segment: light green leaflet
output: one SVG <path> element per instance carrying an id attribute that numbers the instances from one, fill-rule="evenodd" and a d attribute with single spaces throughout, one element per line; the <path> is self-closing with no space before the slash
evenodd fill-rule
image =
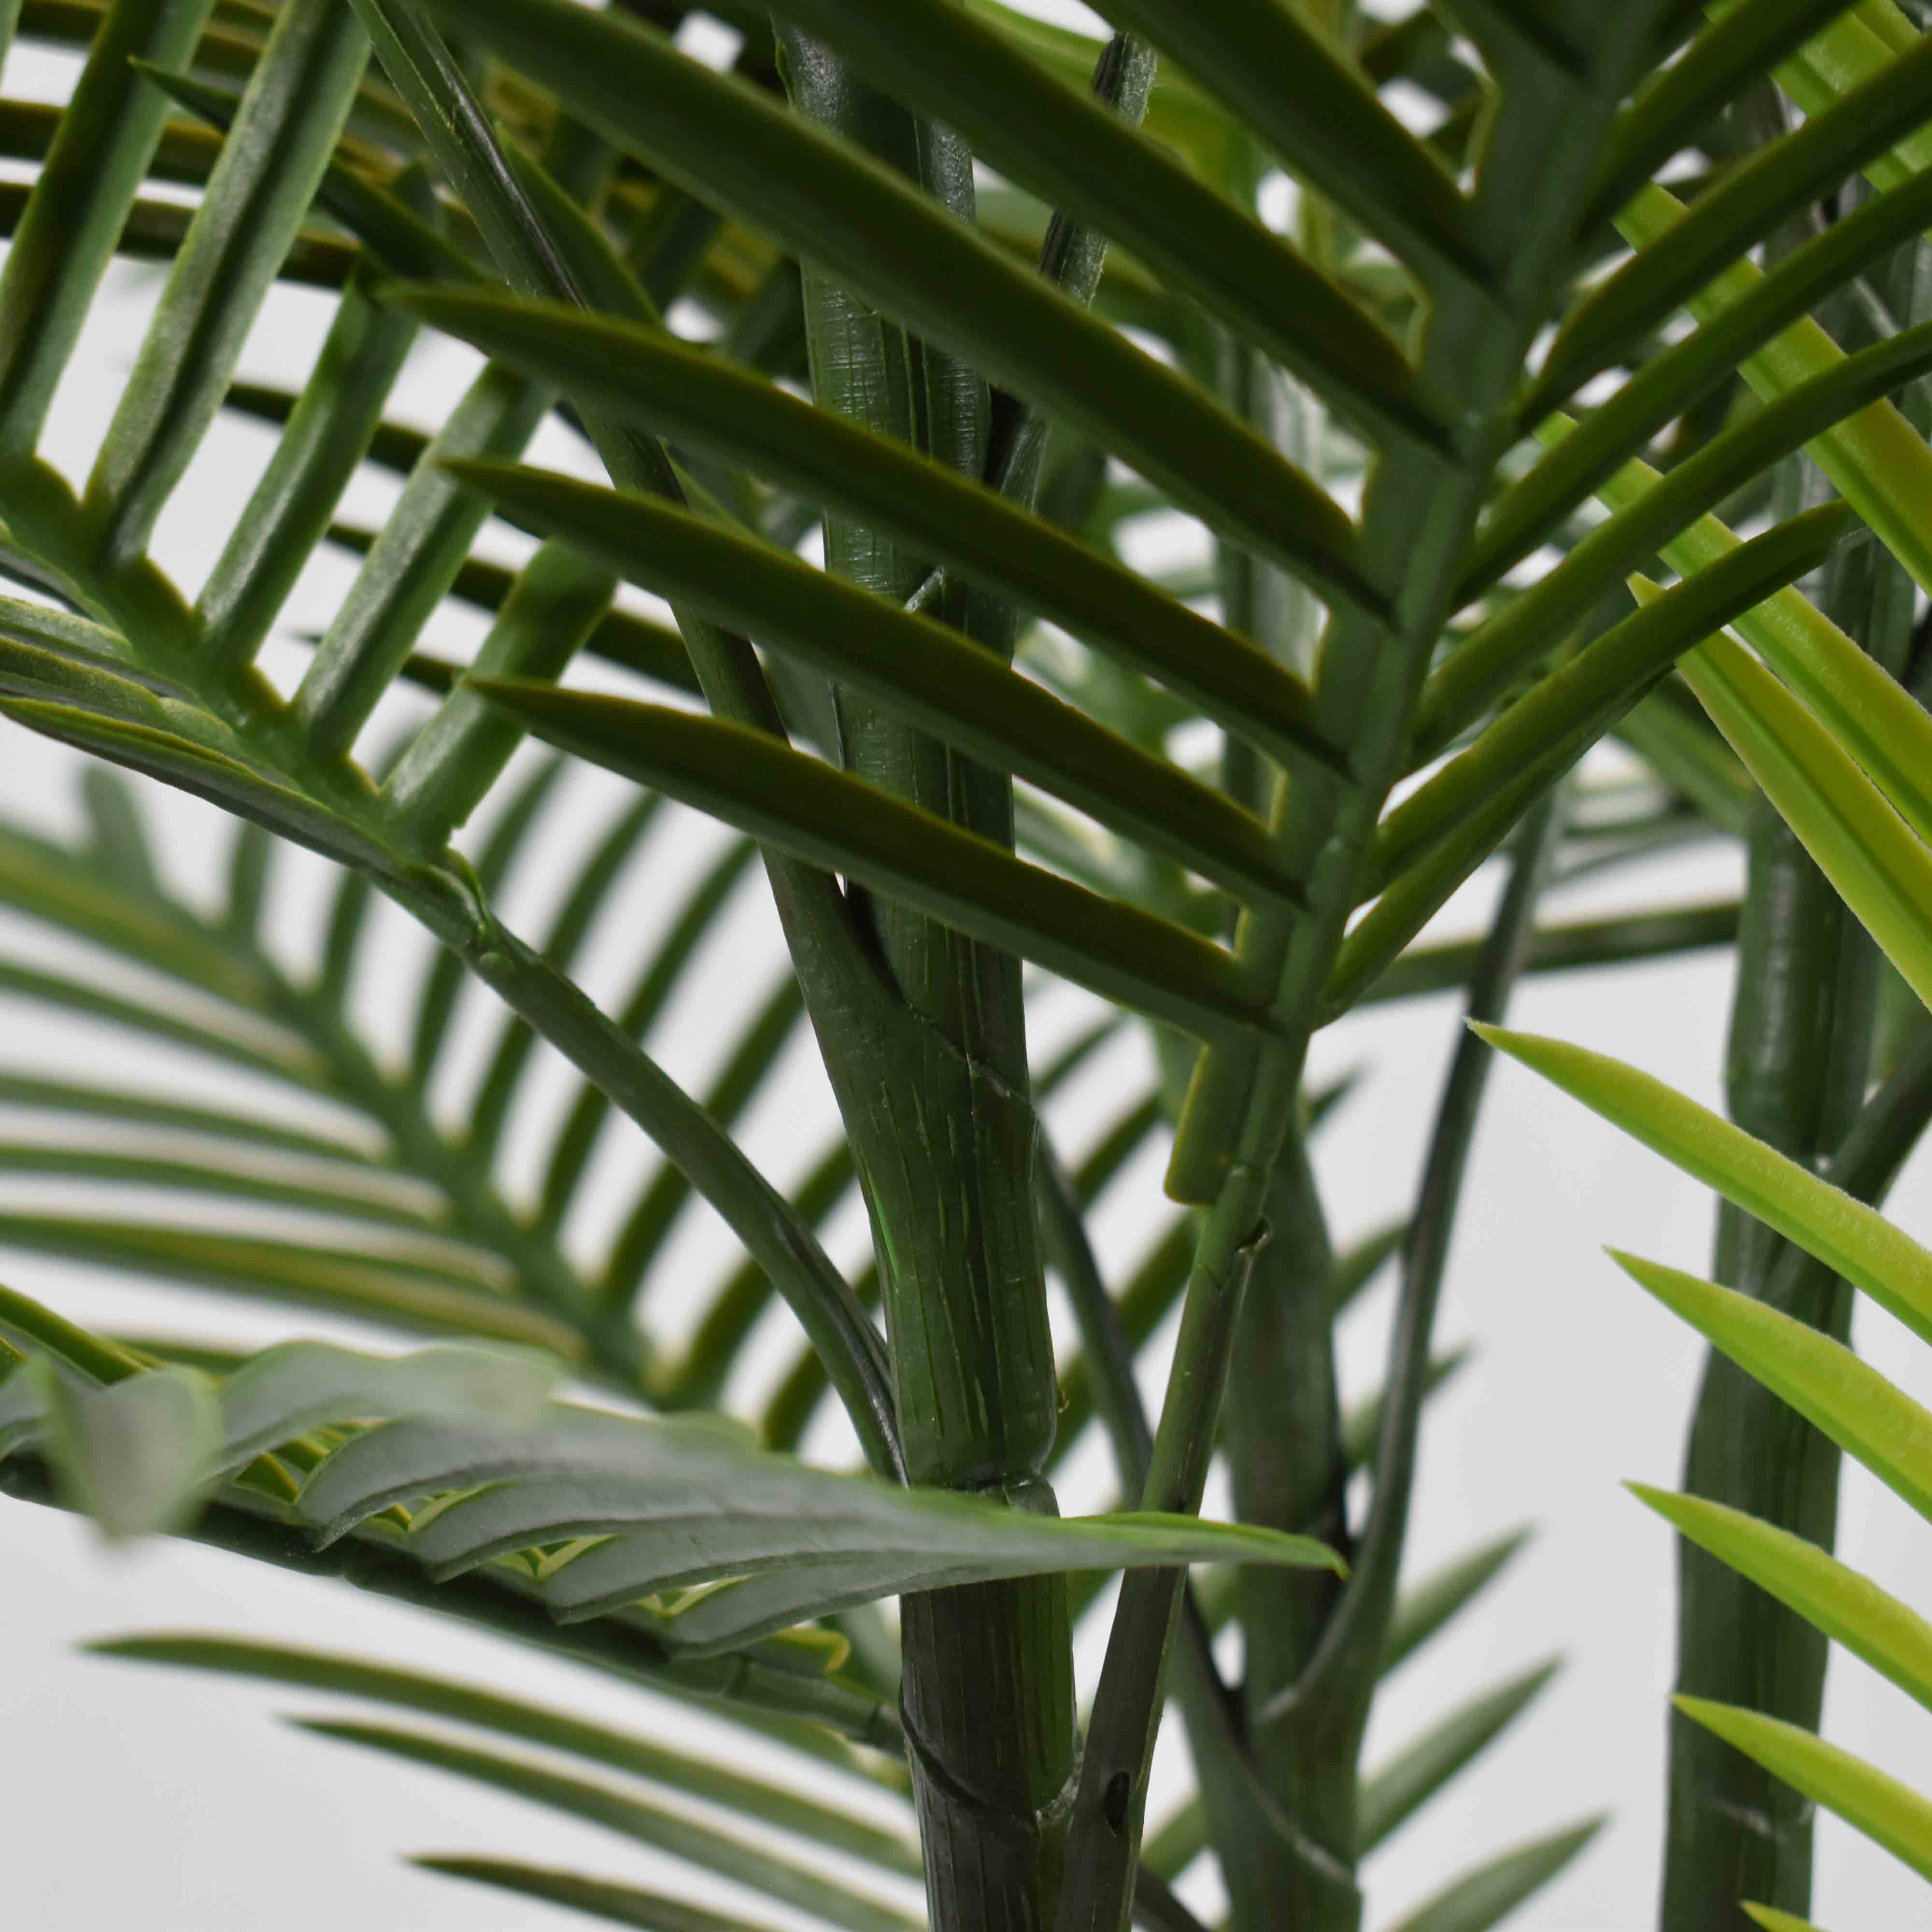
<path id="1" fill-rule="evenodd" d="M 1714 637 L 1682 662 L 1680 671 L 1710 716 L 1840 895 L 1924 1002 L 1932 1005 L 1932 855 L 1832 735 L 1789 691 L 1738 645 Z"/>
<path id="2" fill-rule="evenodd" d="M 1687 1716 L 1720 1736 L 1815 1802 L 1834 1812 L 1929 1880 L 1932 1878 L 1932 1805 L 1895 1780 L 1800 1728 L 1755 1712 L 1681 1696 L 1673 1701 Z"/>
<path id="3" fill-rule="evenodd" d="M 1701 1498 L 1672 1494 L 1633 1483 L 1632 1492 L 1685 1537 L 1758 1585 L 1928 1706 L 1932 1706 L 1932 1625 L 1906 1605 L 1812 1543 L 1735 1510 Z"/>
<path id="4" fill-rule="evenodd" d="M 1932 1255 L 1888 1222 L 1884 1216 L 1654 1078 L 1608 1057 L 1544 1036 L 1478 1026 L 1481 1036 L 1776 1230 L 1856 1283 L 1924 1338 L 1932 1341 Z"/>
<path id="5" fill-rule="evenodd" d="M 1612 1258 L 1647 1291 L 1858 1460 L 1922 1514 L 1932 1516 L 1932 1417 L 1844 1345 L 1762 1303 L 1687 1274 L 1627 1255 Z"/>

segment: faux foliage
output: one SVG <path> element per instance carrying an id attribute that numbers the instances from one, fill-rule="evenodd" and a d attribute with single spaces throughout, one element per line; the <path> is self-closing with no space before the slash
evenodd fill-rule
<path id="1" fill-rule="evenodd" d="M 1428 1394 L 1459 1365 L 1432 1347 L 1466 1166 L 1496 1041 L 1707 1180 L 1730 1202 L 1718 1247 L 1724 1287 L 1631 1263 L 1718 1351 L 1693 1425 L 1694 1495 L 1649 1498 L 1708 1558 L 1686 1558 L 1664 1924 L 1796 1925 L 1810 1908 L 1810 1802 L 1932 1874 L 1925 1803 L 1816 1736 L 1825 1638 L 1847 1644 L 1922 1696 L 1918 1618 L 1829 1555 L 1839 1448 L 1928 1508 L 1924 1418 L 1846 1347 L 1843 1283 L 1932 1334 L 1932 1262 L 1872 1208 L 1932 1110 L 1927 1033 L 1887 1022 L 1932 994 L 1925 678 L 1916 610 L 1932 587 L 1932 46 L 1893 0 L 1443 0 L 1397 18 L 1345 0 L 1102 0 L 1111 39 L 974 0 L 112 0 L 0 4 L 0 33 L 82 55 L 58 108 L 0 98 L 0 148 L 32 174 L 0 194 L 0 708 L 89 759 L 84 836 L 0 826 L 0 899 L 121 978 L 0 956 L 0 992 L 332 1105 L 338 1132 L 214 1102 L 0 1064 L 0 1170 L 86 1181 L 86 1210 L 0 1212 L 0 1245 L 338 1315 L 392 1332 L 393 1353 L 103 1334 L 0 1293 L 0 1485 L 110 1534 L 166 1532 L 344 1581 L 700 1703 L 783 1754 L 832 1760 L 910 1808 L 890 1828 L 816 1791 L 380 1660 L 308 1654 L 254 1634 L 140 1635 L 111 1654 L 301 1685 L 464 1728 L 334 1718 L 320 1734 L 518 1794 L 838 1925 L 911 1922 L 810 1852 L 922 1878 L 935 1928 L 1113 1932 L 1197 1923 L 1174 1885 L 1210 1858 L 1236 1927 L 1354 1932 L 1364 1865 L 1531 1705 L 1541 1663 L 1468 1697 L 1376 1768 L 1361 1746 L 1379 1682 L 1468 1606 L 1520 1546 L 1513 1536 L 1405 1582 Z M 1337 1251 L 1310 1148 L 1336 1095 L 1310 1092 L 1312 1036 L 1358 1007 L 1454 989 L 1473 1027 L 1449 1067 L 1414 1195 L 1359 1246 Z M 1588 1054 L 1495 1031 L 1524 972 L 1569 970 L 1736 944 L 1729 1124 Z M 41 453 L 56 391 L 117 254 L 166 277 L 89 473 Z M 656 1029 L 761 874 L 790 970 L 758 1009 L 711 1015 L 719 1069 L 702 1093 L 675 1080 Z M 274 452 L 192 602 L 154 543 L 224 412 L 276 426 Z M 1595 1822 L 1526 1821 L 1403 1922 L 1406 1932 L 1499 1924 L 1584 1846 Z M 670 1894 L 464 1852 L 430 1869 L 602 1918 L 661 1928 L 732 1922 Z M 380 895 L 437 948 L 401 1064 L 366 1036 L 352 991 Z M 191 902 L 116 766 L 212 801 L 237 819 L 225 904 Z M 746 1124 L 808 1030 L 840 1128 L 787 1189 L 747 1152 Z M 279 281 L 326 292 L 332 321 L 296 392 L 240 379 L 248 334 Z M 1154 1069 L 1084 1150 L 1057 1148 L 1040 1104 L 1123 1039 Z M 614 1112 L 656 1144 L 600 1258 L 566 1237 Z M 339 870 L 312 956 L 290 965 L 266 935 L 284 842 Z M 1118 1280 L 1101 1267 L 1108 1186 L 1151 1153 L 1179 1209 Z M 628 902 L 681 809 L 730 828 L 682 902 L 641 922 Z M 1337 1328 L 1390 1260 L 1398 1264 L 1385 1381 L 1345 1408 Z M 1645 891 L 1654 865 L 1694 841 L 1742 847 L 1742 900 L 1687 905 Z M 304 565 L 325 547 L 356 560 L 299 674 L 278 681 Z M 506 879 L 539 830 L 575 844 L 547 932 L 503 910 Z M 452 1124 L 436 1099 L 460 999 L 493 998 L 498 1031 Z M 415 345 L 434 331 L 481 352 L 468 388 L 424 424 L 410 392 Z M 674 1226 L 694 1199 L 736 1244 L 720 1279 L 662 1279 Z M 1105 1432 L 1120 1500 L 1064 1516 L 1056 1472 L 1090 1430 Z M 570 1097 L 525 1170 L 506 1150 L 537 1069 L 569 1069 Z M 1150 1828 L 1156 1736 L 1171 1714 L 1191 1748 L 1195 1787 Z M 1054 981 L 1084 988 L 1098 1016 L 1052 1052 L 1029 1043 Z M 1076 1684 L 1072 1633 L 1122 1573 L 1097 1683 Z M 1439 937 L 1436 918 L 1486 866 L 1500 886 L 1474 938 Z M 1544 902 L 1585 878 L 1627 880 L 1625 910 L 1587 921 Z M 351 520 L 344 493 L 364 464 L 399 478 L 380 526 Z M 828 1230 L 856 1190 L 873 1260 L 841 1269 Z M 580 824 L 574 766 L 616 775 L 627 802 Z M 624 950 L 628 982 L 602 1004 L 584 989 L 593 940 Z M 429 640 L 454 602 L 488 620 L 467 659 Z M 581 446 L 575 474 L 523 460 L 540 426 Z M 782 1328 L 784 1364 L 756 1405 L 737 1392 Z M 1154 520 L 1207 560 L 1149 570 Z M 724 65 L 686 51 L 694 25 L 730 30 Z M 710 1800 L 732 1829 L 664 1806 L 666 1789 Z M 1234 1520 L 1202 1520 L 1217 1462 Z"/>

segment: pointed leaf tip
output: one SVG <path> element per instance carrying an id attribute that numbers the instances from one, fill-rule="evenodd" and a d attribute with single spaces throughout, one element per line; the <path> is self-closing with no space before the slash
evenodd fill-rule
<path id="1" fill-rule="evenodd" d="M 1747 1901 L 1741 1903 L 1741 1909 L 1756 1924 L 1765 1929 L 1765 1932 L 1822 1932 L 1822 1929 L 1811 1922 L 1772 1906 Z"/>

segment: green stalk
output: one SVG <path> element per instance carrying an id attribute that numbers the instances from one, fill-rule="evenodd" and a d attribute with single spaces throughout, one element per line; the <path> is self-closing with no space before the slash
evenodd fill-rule
<path id="1" fill-rule="evenodd" d="M 1346 1552 L 1348 1547 L 1344 1455 L 1333 1338 L 1333 1256 L 1324 1216 L 1301 1135 L 1292 1132 L 1276 1168 L 1266 1213 L 1274 1236 L 1258 1259 L 1239 1313 L 1228 1376 L 1223 1438 L 1237 1517 L 1244 1521 L 1282 1527 L 1292 1522 Z M 1273 1588 L 1246 1574 L 1236 1579 L 1236 1605 L 1244 1633 L 1246 1672 L 1241 1696 L 1259 1773 L 1272 1798 L 1306 1845 L 1282 1837 L 1276 1843 L 1288 1867 L 1269 1887 L 1276 1897 L 1332 1892 L 1352 1862 L 1355 1802 L 1352 1765 L 1340 1768 L 1308 1752 L 1292 1728 L 1260 1725 L 1260 1715 L 1306 1669 L 1340 1600 L 1342 1580 L 1330 1574 L 1322 1586 Z M 1268 1900 L 1235 1893 L 1239 1922 L 1262 1924 Z"/>
<path id="2" fill-rule="evenodd" d="M 1042 1474 L 1055 1427 L 1053 1360 L 1033 1207 L 1034 1135 L 1018 960 L 895 902 L 853 892 L 851 902 L 880 968 L 858 1019 L 864 1045 L 820 1030 L 873 1223 L 910 1480 L 1000 1495 L 1019 1508 L 1054 1512 L 1053 1490 Z M 1036 1928 L 1051 1912 L 1074 1748 L 1070 1628 L 1064 1580 L 1050 1578 L 926 1593 L 902 1600 L 903 1708 L 925 1853 L 929 1914 L 936 1928 Z M 808 265 L 803 294 L 812 373 L 818 404 L 977 477 L 988 460 L 992 399 L 984 381 L 954 357 L 909 335 Z M 973 214 L 971 156 L 956 136 L 872 89 L 823 43 L 780 23 L 781 68 L 794 106 L 906 174 L 964 219 Z M 848 688 L 834 691 L 840 760 L 854 774 L 1006 846 L 1012 842 L 1011 784 Z M 847 517 L 826 518 L 826 566 L 836 574 L 902 603 L 932 574 L 929 562 Z M 978 591 L 941 583 L 932 613 L 1004 656 L 1012 650 L 1013 614 Z"/>
<path id="3" fill-rule="evenodd" d="M 1347 1550 L 1346 1480 L 1334 1344 L 1333 1260 L 1325 1215 L 1298 1123 L 1280 1154 L 1266 1211 L 1273 1238 L 1258 1255 L 1237 1319 L 1223 1424 L 1223 1444 L 1238 1519 L 1274 1526 L 1293 1523 L 1339 1549 Z M 1347 1872 L 1354 1833 L 1354 1781 L 1325 1764 L 1310 1765 L 1280 1736 L 1257 1734 L 1253 1720 L 1306 1667 L 1340 1596 L 1341 1580 L 1332 1574 L 1280 1588 L 1250 1574 L 1235 1580 L 1246 1669 L 1240 1699 L 1253 1745 L 1251 1774 L 1274 1808 L 1235 1802 L 1230 1780 L 1201 1778 L 1210 1831 L 1240 1922 L 1261 1923 L 1284 1901 L 1318 1894 L 1336 1898 L 1345 1914 L 1359 1909 Z M 1322 608 L 1306 587 L 1222 538 L 1216 543 L 1216 568 L 1225 623 L 1312 680 L 1318 654 Z M 1252 348 L 1216 331 L 1214 380 L 1228 406 L 1310 472 L 1322 431 L 1320 406 Z M 1268 813 L 1269 771 L 1251 747 L 1230 734 L 1222 754 L 1226 788 L 1259 814 Z M 1333 267 L 1333 212 L 1318 195 L 1304 194 L 1298 236 L 1303 254 L 1324 270 Z M 1226 190 L 1243 206 L 1254 206 L 1267 165 L 1259 144 L 1244 136 L 1232 154 Z M 1176 1694 L 1184 1700 L 1197 1764 L 1216 1748 L 1188 1688 L 1201 1669 L 1191 1646 L 1177 1661 Z M 1312 10 L 1332 30 L 1340 30 L 1342 9 L 1330 1 Z"/>
<path id="4" fill-rule="evenodd" d="M 1296 1112 L 1305 1053 L 1383 802 L 1407 755 L 1426 662 L 1455 603 L 1454 580 L 1495 465 L 1516 434 L 1509 404 L 1529 342 L 1568 276 L 1570 242 L 1604 129 L 1648 51 L 1659 5 L 1641 4 L 1592 15 L 1593 58 L 1583 74 L 1516 35 L 1505 16 L 1484 17 L 1502 93 L 1457 246 L 1476 274 L 1428 264 L 1432 302 L 1418 383 L 1437 416 L 1463 424 L 1453 455 L 1420 445 L 1391 445 L 1377 465 L 1364 506 L 1357 556 L 1377 573 L 1388 612 L 1336 608 L 1325 640 L 1315 706 L 1330 742 L 1349 748 L 1352 779 L 1301 771 L 1280 796 L 1274 827 L 1280 851 L 1308 884 L 1309 913 L 1292 920 L 1266 913 L 1244 915 L 1237 952 L 1259 984 L 1273 988 L 1275 1037 L 1256 1052 L 1209 1054 L 1196 1072 L 1168 1180 L 1177 1197 L 1213 1203 L 1204 1221 L 1144 1503 L 1149 1508 L 1197 1508 L 1217 1429 L 1240 1296 L 1257 1247 L 1264 1243 L 1272 1179 Z M 1128 1918 L 1168 1647 L 1180 1599 L 1178 1578 L 1151 1571 L 1123 1586 L 1082 1765 L 1058 1932 L 1117 1932 Z M 1269 1923 L 1294 1922 L 1299 1932 L 1352 1932 L 1359 1912 L 1343 1886 L 1297 1918 L 1294 1900 L 1273 1901 Z M 1180 23 L 1173 8 L 1136 0 L 1132 11 Z"/>
<path id="5" fill-rule="evenodd" d="M 1726 1102 L 1732 1120 L 1792 1156 L 1810 1162 L 1838 1145 L 1861 1106 L 1870 1065 L 1879 963 L 1874 946 L 1788 828 L 1761 796 L 1754 807 L 1726 1069 Z M 1666 1932 L 1744 1932 L 1744 1898 L 1804 1916 L 1810 1905 L 1814 1808 L 1791 1789 L 1672 1707 L 1661 1924 Z M 1829 1550 L 1835 1533 L 1840 1451 L 1823 1435 L 1727 1360 L 1712 1352 L 1693 1414 L 1683 1488 L 1778 1525 Z M 1678 1544 L 1678 1692 L 1746 1706 L 1815 1731 L 1821 1712 L 1828 1646 L 1821 1634 L 1754 1585 L 1687 1540 Z M 1844 1340 L 1851 1318 L 1850 1287 L 1750 1216 L 1726 1204 L 1719 1210 L 1714 1278 Z M 1903 568 L 1876 545 L 1862 544 L 1836 556 L 1814 601 L 1894 675 L 1902 670 L 1912 636 L 1912 584 Z M 1910 304 L 1920 249 L 1906 251 L 1890 293 Z M 1803 458 L 1803 494 L 1822 497 L 1829 488 Z"/>

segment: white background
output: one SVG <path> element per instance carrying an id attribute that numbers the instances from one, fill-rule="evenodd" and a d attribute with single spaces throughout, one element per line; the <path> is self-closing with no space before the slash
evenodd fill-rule
<path id="1" fill-rule="evenodd" d="M 1500 1584 L 1394 1681 L 1371 1731 L 1371 1766 L 1474 1689 L 1560 1652 L 1568 1667 L 1526 1720 L 1369 1862 L 1371 1925 L 1386 1924 L 1457 1870 L 1507 1844 L 1601 1810 L 1614 1822 L 1571 1873 L 1514 1922 L 1548 1932 L 1618 1932 L 1648 1922 L 1657 1881 L 1664 1702 L 1670 1672 L 1671 1553 L 1667 1534 L 1618 1485 L 1674 1480 L 1700 1349 L 1604 1259 L 1606 1241 L 1702 1271 L 1712 1216 L 1701 1191 L 1523 1072 L 1498 1069 L 1475 1148 L 1440 1323 L 1440 1340 L 1477 1342 L 1478 1358 L 1430 1408 L 1410 1552 L 1418 1571 L 1519 1522 L 1537 1526 L 1537 1541 Z M 563 1926 L 565 1915 L 418 1873 L 398 1862 L 410 1851 L 484 1851 L 687 1890 L 772 1924 L 806 1924 L 730 1887 L 671 1872 L 649 1851 L 518 1803 L 293 1733 L 280 1718 L 326 1701 L 84 1658 L 77 1642 L 131 1628 L 199 1628 L 322 1646 L 470 1676 L 744 1760 L 753 1748 L 680 1708 L 413 1614 L 182 1545 L 111 1552 L 65 1516 L 8 1503 L 0 1511 L 0 1824 L 10 1926 L 60 1932 L 113 1924 L 168 1932 Z M 1321 1036 L 1315 1076 L 1360 1066 L 1367 1078 L 1320 1143 L 1323 1188 L 1341 1240 L 1397 1213 L 1415 1180 L 1432 1100 L 1456 1031 L 1454 1003 L 1438 998 L 1374 1010 Z M 1530 983 L 1510 1018 L 1635 1061 L 1715 1105 L 1730 984 L 1728 960 L 1714 956 Z M 312 1318 L 140 1284 L 86 1267 L 8 1255 L 4 1278 L 82 1321 L 261 1339 L 320 1327 Z M 769 914 L 754 887 L 651 1043 L 678 1076 L 698 1086 L 780 967 Z M 158 284 L 154 272 L 118 268 L 58 404 L 48 448 L 74 475 L 83 473 Z M 272 446 L 266 431 L 231 424 L 214 435 L 164 519 L 158 549 L 190 592 L 206 570 Z M 607 997 L 716 842 L 712 830 L 670 814 L 631 870 L 585 975 Z M 1820 1824 L 1818 1920 L 1843 1927 L 1932 1927 L 1923 1887 L 1828 1819 Z M 0 1004 L 0 1063 L 85 1076 L 164 1081 L 185 1063 L 10 1001 Z M 1919 1785 L 1928 1783 L 1925 1716 L 1852 1660 L 1834 1659 L 1826 1729 Z M 1924 1527 L 1856 1469 L 1846 1474 L 1840 1550 L 1911 1600 L 1925 1598 Z M 816 1070 L 794 1052 L 749 1127 L 752 1148 L 782 1180 L 810 1165 L 830 1117 Z M 0 728 L 0 812 L 64 833 L 76 824 L 72 758 L 10 725 Z M 390 1052 L 404 1040 L 423 951 L 404 921 L 379 915 L 358 989 L 358 1012 Z M 613 808 L 617 789 L 584 778 L 509 887 L 514 922 L 539 932 L 566 859 Z M 217 814 L 148 789 L 171 877 L 212 903 L 228 835 Z M 326 322 L 318 298 L 281 292 L 249 344 L 244 374 L 298 381 Z M 728 1246 L 701 1211 L 688 1215 L 650 1285 L 650 1317 L 674 1334 L 683 1290 L 712 1281 Z M 1076 1153 L 1134 1090 L 1144 1066 L 1132 1042 L 1075 1084 L 1052 1125 Z M 1163 1210 L 1153 1159 L 1132 1168 L 1107 1198 L 1101 1258 L 1117 1277 Z M 586 1254 L 622 1211 L 651 1156 L 617 1131 L 602 1145 L 590 1204 L 571 1232 Z M 271 926 L 291 962 L 310 957 L 327 868 L 300 859 L 285 869 Z M 1622 902 L 1700 896 L 1736 884 L 1733 863 L 1705 857 L 1617 883 Z M 439 344 L 423 348 L 405 383 L 412 418 L 431 423 L 475 364 Z M 1925 1359 L 1885 1317 L 1861 1305 L 1856 1339 L 1876 1362 L 1923 1394 Z M 508 1160 L 540 1148 L 570 1084 L 545 1064 L 512 1123 Z M 1354 1393 L 1378 1380 L 1386 1286 L 1346 1331 L 1343 1370 Z M 494 1022 L 483 1001 L 465 1006 L 443 1099 L 454 1117 Z M 331 555 L 311 566 L 284 621 L 294 632 L 325 617 L 349 570 Z M 7 91 L 60 93 L 63 64 L 15 53 Z M 1921 1160 L 1894 1196 L 1904 1225 L 1932 1235 Z M 1083 1450 L 1064 1485 L 1075 1505 L 1105 1498 L 1104 1463 Z M 1036 1035 L 1048 1045 L 1089 1010 L 1070 994 L 1042 1001 Z M 22 922 L 0 923 L 5 951 L 66 956 Z M 476 626 L 450 610 L 431 633 L 447 649 L 473 643 Z M 362 478 L 351 510 L 378 517 L 392 486 Z M 547 430 L 535 453 L 557 464 L 581 463 L 566 436 Z M 855 1259 L 862 1230 L 848 1210 L 835 1233 L 840 1259 Z M 1467 928 L 1491 890 L 1481 880 L 1447 916 Z M 285 682 L 304 653 L 281 642 L 264 662 Z M 7 1204 L 70 1198 L 59 1188 L 14 1184 Z M 1571 893 L 1549 910 L 1574 915 L 1614 901 Z M 1197 1872 L 1184 1889 L 1210 1911 L 1214 1882 Z M 1102 1624 L 1083 1634 L 1088 1687 Z M 496 554 L 514 560 L 517 539 L 496 531 Z"/>

